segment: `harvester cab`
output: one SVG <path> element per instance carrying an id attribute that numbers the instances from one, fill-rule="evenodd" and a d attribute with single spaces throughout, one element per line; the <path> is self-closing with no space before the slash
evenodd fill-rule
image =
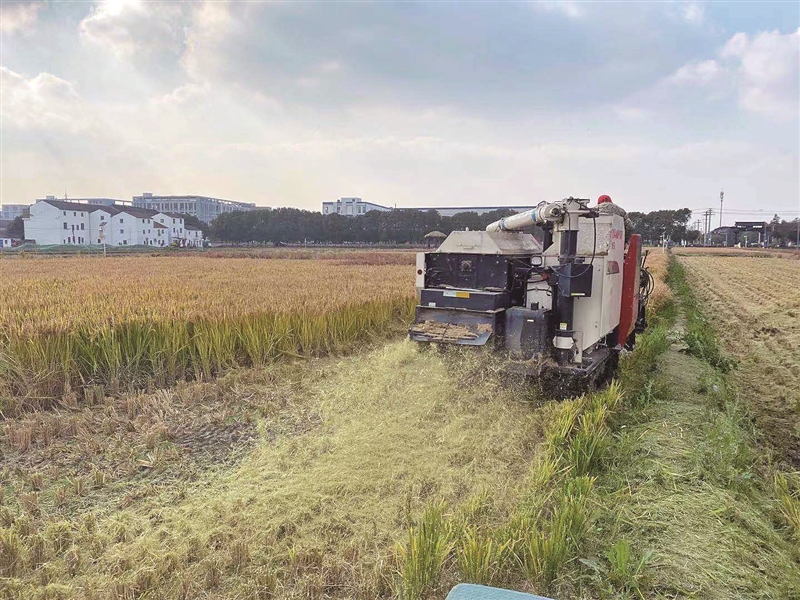
<path id="1" fill-rule="evenodd" d="M 417 254 L 417 285 L 419 301 L 409 335 L 416 342 L 490 347 L 507 354 L 509 371 L 538 378 L 550 389 L 564 396 L 585 391 L 603 383 L 615 372 L 621 349 L 633 347 L 636 333 L 645 327 L 644 311 L 650 280 L 643 268 L 640 237 L 633 235 L 626 249 L 623 217 L 615 214 L 601 214 L 588 206 L 589 200 L 570 198 L 553 203 L 544 202 L 533 209 L 494 222 L 483 231 L 453 231 L 436 251 Z M 530 232 L 538 227 L 539 239 Z"/>

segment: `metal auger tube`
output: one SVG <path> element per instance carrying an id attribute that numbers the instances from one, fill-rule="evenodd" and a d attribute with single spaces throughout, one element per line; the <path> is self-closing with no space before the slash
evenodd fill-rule
<path id="1" fill-rule="evenodd" d="M 486 227 L 486 231 L 490 232 L 507 231 L 517 231 L 537 225 L 541 225 L 547 222 L 552 222 L 560 220 L 565 212 L 561 202 L 553 203 L 548 203 L 544 202 L 533 209 L 504 218 L 494 222 Z"/>

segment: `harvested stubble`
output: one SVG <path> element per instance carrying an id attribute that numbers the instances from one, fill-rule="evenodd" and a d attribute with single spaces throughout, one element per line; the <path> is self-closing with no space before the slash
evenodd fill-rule
<path id="1" fill-rule="evenodd" d="M 732 374 L 759 428 L 764 432 L 765 441 L 778 451 L 777 459 L 788 463 L 795 471 L 800 465 L 800 383 L 800 262 L 775 257 L 757 258 L 745 254 L 738 256 L 681 256 L 678 261 L 686 270 L 686 277 L 709 322 L 719 337 L 721 350 L 737 362 Z"/>
<path id="2" fill-rule="evenodd" d="M 130 257 L 105 259 L 37 259 L 0 262 L 0 395 L 14 395 L 36 405 L 42 399 L 61 397 L 71 389 L 92 384 L 133 386 L 166 385 L 180 379 L 209 378 L 229 367 L 259 365 L 283 356 L 322 354 L 334 351 L 368 335 L 385 333 L 400 319 L 409 319 L 414 303 L 413 279 L 410 267 L 396 264 L 361 264 L 357 262 L 278 259 L 267 261 L 249 261 L 195 257 Z"/>
<path id="3" fill-rule="evenodd" d="M 674 296 L 667 283 L 667 274 L 669 263 L 669 255 L 661 249 L 649 249 L 646 261 L 646 265 L 653 276 L 654 286 L 648 306 L 649 316 L 659 313 L 663 309 L 674 302 Z"/>

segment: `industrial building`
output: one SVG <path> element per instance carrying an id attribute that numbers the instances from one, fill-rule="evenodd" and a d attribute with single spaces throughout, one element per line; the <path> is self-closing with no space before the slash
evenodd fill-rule
<path id="1" fill-rule="evenodd" d="M 399 208 L 396 210 L 412 210 L 420 212 L 424 212 L 433 210 L 438 212 L 440 216 L 446 217 L 450 217 L 460 213 L 470 212 L 474 212 L 478 214 L 482 214 L 499 210 L 509 210 L 518 213 L 532 209 L 535 206 L 484 206 L 480 207 L 468 206 L 460 207 L 417 207 Z"/>
<path id="2" fill-rule="evenodd" d="M 467 212 L 474 212 L 481 214 L 498 210 L 510 210 L 517 213 L 529 210 L 534 206 L 483 206 L 477 207 L 473 206 L 451 207 L 414 207 L 392 208 L 366 201 L 357 197 L 343 197 L 334 201 L 322 203 L 322 215 L 337 214 L 348 216 L 357 216 L 372 211 L 410 210 L 424 212 L 433 210 L 438 212 L 440 216 L 452 216 L 456 214 Z"/>
<path id="3" fill-rule="evenodd" d="M 365 201 L 357 197 L 343 197 L 334 201 L 322 203 L 322 215 L 337 214 L 348 216 L 353 216 L 362 215 L 372 211 L 391 211 L 392 208 Z"/>
<path id="4" fill-rule="evenodd" d="M 255 203 L 247 203 L 194 195 L 173 196 L 167 195 L 156 195 L 146 192 L 141 195 L 132 197 L 133 206 L 139 208 L 194 216 L 205 223 L 209 223 L 219 215 L 237 211 L 249 211 L 256 208 Z"/>
<path id="5" fill-rule="evenodd" d="M 23 218 L 26 239 L 40 245 L 97 245 L 124 246 L 141 245 L 159 247 L 179 246 L 184 247 L 202 247 L 203 233 L 197 228 L 185 224 L 182 215 L 126 206 L 94 204 L 86 202 L 46 199 L 38 201 L 30 207 L 30 216 Z"/>
<path id="6" fill-rule="evenodd" d="M 762 221 L 758 222 L 742 221 L 736 221 L 734 226 L 725 226 L 716 228 L 711 232 L 709 241 L 713 244 L 728 246 L 733 246 L 742 242 L 746 245 L 756 245 L 761 246 L 771 244 L 773 234 L 772 229 L 769 223 Z"/>
<path id="7" fill-rule="evenodd" d="M 19 217 L 23 217 L 30 206 L 26 204 L 3 204 L 0 208 L 0 221 L 12 221 Z"/>

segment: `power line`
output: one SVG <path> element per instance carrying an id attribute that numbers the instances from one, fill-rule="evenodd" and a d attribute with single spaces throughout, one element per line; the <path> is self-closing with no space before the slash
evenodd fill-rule
<path id="1" fill-rule="evenodd" d="M 776 214 L 800 214 L 800 211 L 794 210 L 772 209 L 755 209 L 751 210 L 745 209 L 730 209 L 726 209 L 726 213 L 743 214 L 759 214 L 763 213 L 765 214 L 769 213 Z M 700 212 L 706 210 L 706 208 L 697 208 L 689 210 L 692 212 Z"/>

